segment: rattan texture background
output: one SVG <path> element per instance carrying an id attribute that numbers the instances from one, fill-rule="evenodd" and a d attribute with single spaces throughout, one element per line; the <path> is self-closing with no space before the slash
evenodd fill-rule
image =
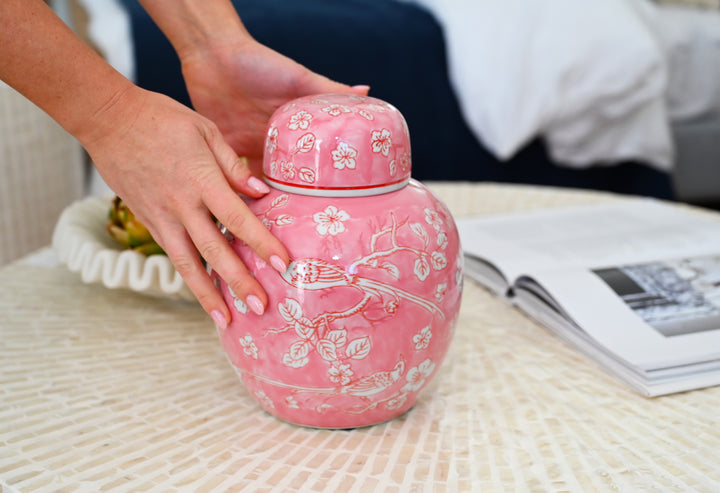
<path id="1" fill-rule="evenodd" d="M 247 394 L 226 361 L 211 322 L 197 305 L 147 297 L 130 292 L 85 285 L 65 268 L 36 265 L 26 260 L 8 265 L 0 274 L 0 492 L 169 491 L 220 492 L 230 491 L 417 492 L 530 491 L 719 491 L 720 387 L 651 399 L 640 397 L 521 314 L 470 281 L 466 281 L 463 307 L 452 349 L 432 387 L 408 414 L 389 423 L 348 431 L 313 430 L 285 424 L 264 413 Z M 456 214 L 524 209 L 611 199 L 608 195 L 495 185 L 432 185 Z"/>
<path id="2" fill-rule="evenodd" d="M 15 259 L 50 242 L 55 223 L 64 208 L 83 194 L 84 172 L 83 151 L 78 142 L 40 109 L 9 86 L 0 81 L 0 265 Z"/>

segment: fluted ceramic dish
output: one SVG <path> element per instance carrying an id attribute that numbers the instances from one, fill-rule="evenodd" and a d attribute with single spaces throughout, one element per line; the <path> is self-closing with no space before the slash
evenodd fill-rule
<path id="1" fill-rule="evenodd" d="M 83 283 L 99 283 L 110 289 L 127 289 L 152 296 L 191 301 L 196 299 L 166 255 L 146 256 L 137 252 L 125 249 L 110 238 L 105 229 L 109 209 L 111 205 L 111 197 L 90 197 L 69 205 L 62 213 L 55 227 L 52 244 L 61 262 L 65 263 L 71 271 L 80 273 Z"/>

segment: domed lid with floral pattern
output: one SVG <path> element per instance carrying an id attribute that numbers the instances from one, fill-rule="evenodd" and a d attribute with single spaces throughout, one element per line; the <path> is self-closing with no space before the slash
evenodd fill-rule
<path id="1" fill-rule="evenodd" d="M 393 106 L 376 98 L 353 95 L 325 94 L 299 98 L 278 109 L 271 118 L 268 127 L 263 166 L 266 181 L 275 188 L 298 194 L 325 196 L 355 196 L 374 195 L 399 189 L 407 184 L 411 173 L 411 155 L 409 134 L 406 122 L 400 112 Z"/>

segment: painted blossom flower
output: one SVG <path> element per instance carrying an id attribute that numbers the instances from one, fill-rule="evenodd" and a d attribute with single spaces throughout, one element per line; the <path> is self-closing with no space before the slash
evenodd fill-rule
<path id="1" fill-rule="evenodd" d="M 331 116 L 335 117 L 339 116 L 344 113 L 348 113 L 352 111 L 346 106 L 338 104 L 332 104 L 328 106 L 323 108 L 321 110 Z"/>
<path id="2" fill-rule="evenodd" d="M 255 393 L 255 397 L 260 404 L 265 408 L 275 408 L 274 404 L 270 398 L 262 391 L 258 391 L 256 392 Z"/>
<path id="3" fill-rule="evenodd" d="M 294 178 L 295 174 L 295 169 L 293 163 L 291 162 L 282 161 L 280 164 L 280 170 L 283 178 L 287 180 Z"/>
<path id="4" fill-rule="evenodd" d="M 437 231 L 442 227 L 443 222 L 440 216 L 437 211 L 427 208 L 424 209 L 425 215 L 425 221 L 430 225 Z"/>
<path id="5" fill-rule="evenodd" d="M 356 165 L 357 150 L 345 142 L 339 142 L 337 148 L 331 152 L 335 168 L 338 169 L 345 169 L 343 168 L 355 169 Z"/>
<path id="6" fill-rule="evenodd" d="M 435 364 L 431 360 L 427 359 L 418 366 L 409 370 L 406 376 L 407 383 L 401 390 L 404 392 L 416 391 L 423 387 L 427 378 L 431 375 L 435 368 Z"/>
<path id="7" fill-rule="evenodd" d="M 266 148 L 268 153 L 272 154 L 275 150 L 277 148 L 278 130 L 275 126 L 269 129 L 268 134 L 266 141 Z"/>
<path id="8" fill-rule="evenodd" d="M 308 128 L 311 121 L 313 117 L 310 113 L 304 110 L 301 110 L 290 117 L 288 125 L 288 128 L 292 130 L 296 130 L 300 129 L 304 130 Z"/>
<path id="9" fill-rule="evenodd" d="M 378 131 L 373 131 L 371 135 L 371 145 L 373 153 L 380 153 L 387 157 L 392 144 L 391 133 L 388 129 L 383 129 Z"/>
<path id="10" fill-rule="evenodd" d="M 328 374 L 331 381 L 342 385 L 346 385 L 350 382 L 352 377 L 354 373 L 351 368 L 350 364 L 343 364 L 338 362 L 334 362 L 332 367 L 328 370 Z"/>
<path id="11" fill-rule="evenodd" d="M 435 270 L 440 270 L 444 269 L 447 265 L 447 260 L 445 254 L 438 251 L 436 251 L 431 254 L 431 261 L 432 265 Z"/>
<path id="12" fill-rule="evenodd" d="M 373 114 L 363 109 L 358 112 L 359 115 L 370 121 L 374 120 L 374 118 Z"/>
<path id="13" fill-rule="evenodd" d="M 290 395 L 285 398 L 285 402 L 288 407 L 294 409 L 299 409 L 299 406 L 294 396 Z"/>
<path id="14" fill-rule="evenodd" d="M 346 229 L 343 221 L 350 219 L 349 214 L 343 210 L 339 210 L 336 206 L 330 205 L 322 212 L 315 213 L 312 218 L 316 223 L 316 229 L 319 234 L 323 236 L 330 235 L 335 236 L 345 231 Z"/>
<path id="15" fill-rule="evenodd" d="M 243 349 L 244 354 L 248 355 L 254 359 L 258 359 L 258 349 L 256 345 L 253 340 L 252 336 L 248 334 L 248 335 L 239 339 L 239 342 Z"/>
<path id="16" fill-rule="evenodd" d="M 421 350 L 429 348 L 430 341 L 432 337 L 432 332 L 430 326 L 426 326 L 419 332 L 413 336 L 413 341 L 415 344 L 415 350 Z"/>
<path id="17" fill-rule="evenodd" d="M 447 284 L 445 283 L 441 283 L 436 286 L 435 293 L 435 297 L 438 302 L 441 302 L 444 298 L 447 292 Z"/>
<path id="18" fill-rule="evenodd" d="M 411 167 L 411 157 L 409 152 L 405 152 L 401 157 L 400 162 L 401 168 L 404 172 L 408 171 Z"/>

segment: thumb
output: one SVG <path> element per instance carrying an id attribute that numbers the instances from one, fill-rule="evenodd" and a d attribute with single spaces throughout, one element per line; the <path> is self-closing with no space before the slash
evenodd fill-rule
<path id="1" fill-rule="evenodd" d="M 369 95 L 370 85 L 356 85 L 352 86 L 334 81 L 318 74 L 313 74 L 314 76 L 305 88 L 308 94 L 334 93 L 341 94 L 355 94 L 363 96 Z"/>

